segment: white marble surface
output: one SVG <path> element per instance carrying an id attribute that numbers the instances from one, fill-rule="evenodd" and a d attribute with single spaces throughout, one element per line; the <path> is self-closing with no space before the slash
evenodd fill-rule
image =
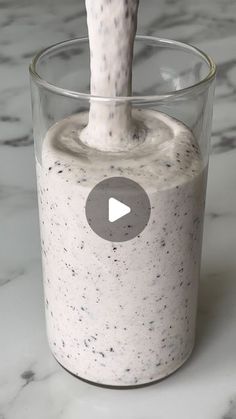
<path id="1" fill-rule="evenodd" d="M 140 32 L 174 38 L 195 44 L 213 56 L 218 65 L 218 76 L 213 123 L 212 150 L 210 168 L 204 242 L 202 278 L 199 308 L 198 335 L 196 350 L 187 364 L 174 375 L 158 384 L 144 389 L 120 391 L 99 389 L 83 383 L 69 375 L 60 368 L 49 353 L 45 333 L 35 176 L 32 141 L 32 131 L 28 74 L 27 67 L 30 59 L 38 49 L 54 42 L 85 34 L 86 24 L 82 0 L 0 0 L 0 224 L 0 326 L 1 334 L 0 357 L 0 419 L 146 419 L 236 419 L 236 202 L 236 35 L 236 0 L 141 0 Z"/>

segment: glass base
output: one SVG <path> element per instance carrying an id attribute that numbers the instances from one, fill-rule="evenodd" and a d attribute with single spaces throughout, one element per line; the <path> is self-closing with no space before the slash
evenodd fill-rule
<path id="1" fill-rule="evenodd" d="M 126 390 L 137 389 L 146 387 L 154 385 L 161 382 L 162 381 L 169 377 L 176 372 L 188 361 L 191 356 L 193 352 L 194 346 L 192 349 L 184 360 L 175 369 L 165 376 L 156 380 L 149 382 L 141 384 L 133 385 L 126 385 L 120 386 L 104 384 L 97 383 L 93 381 L 88 380 L 75 374 L 62 365 L 56 358 L 54 354 L 52 354 L 57 363 L 67 372 L 74 377 L 80 380 L 81 381 L 94 386 L 102 388 L 118 390 Z"/>

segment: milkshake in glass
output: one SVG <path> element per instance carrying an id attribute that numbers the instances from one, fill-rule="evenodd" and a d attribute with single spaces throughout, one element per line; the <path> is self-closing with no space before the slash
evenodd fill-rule
<path id="1" fill-rule="evenodd" d="M 206 67 L 205 83 L 189 98 L 178 97 L 178 113 L 182 109 L 183 118 L 176 118 L 174 112 L 165 113 L 167 96 L 162 97 L 165 103 L 164 110 L 160 99 L 132 101 L 131 87 L 133 51 L 137 20 L 138 0 L 111 1 L 99 0 L 87 0 L 91 78 L 90 84 L 91 96 L 78 94 L 79 106 L 74 107 L 76 96 L 74 89 L 65 91 L 66 103 L 73 102 L 70 113 L 62 104 L 54 119 L 48 117 L 57 101 L 52 101 L 50 112 L 45 112 L 44 129 L 35 127 L 37 172 L 45 298 L 48 338 L 53 355 L 63 367 L 80 378 L 100 385 L 124 387 L 148 384 L 167 376 L 180 367 L 191 354 L 194 344 L 206 182 L 212 98 L 214 71 L 214 64 L 199 52 L 194 52 Z M 103 239 L 92 230 L 86 217 L 86 202 L 91 191 L 99 182 L 114 177 L 123 177 L 136 182 L 145 190 L 150 202 L 150 218 L 145 228 L 135 238 L 118 242 Z M 32 66 L 34 119 L 37 126 L 43 100 L 38 104 L 44 88 L 34 62 Z M 186 104 L 196 104 L 198 118 L 189 125 L 185 121 L 189 115 Z M 49 80 L 46 94 L 58 95 L 57 87 Z M 170 103 L 176 104 L 174 96 Z"/>

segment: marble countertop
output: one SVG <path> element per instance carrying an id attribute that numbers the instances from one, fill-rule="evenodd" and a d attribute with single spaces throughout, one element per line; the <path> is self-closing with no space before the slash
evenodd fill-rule
<path id="1" fill-rule="evenodd" d="M 204 239 L 202 277 L 199 307 L 197 346 L 191 358 L 176 374 L 156 385 L 142 389 L 121 391 L 100 389 L 80 382 L 62 370 L 51 356 L 47 344 L 45 332 L 42 281 L 32 131 L 28 69 L 29 61 L 38 49 L 61 40 L 83 35 L 86 31 L 86 24 L 83 0 L 0 0 L 0 243 L 0 325 L 1 335 L 0 358 L 0 419 L 154 419 L 236 419 L 236 198 L 236 0 L 141 0 L 139 33 L 154 34 L 191 43 L 203 49 L 213 57 L 218 65 L 218 77 L 215 102 Z"/>

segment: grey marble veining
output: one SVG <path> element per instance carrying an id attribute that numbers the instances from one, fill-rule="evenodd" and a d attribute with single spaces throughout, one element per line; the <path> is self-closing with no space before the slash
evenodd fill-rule
<path id="1" fill-rule="evenodd" d="M 229 406 L 226 413 L 224 414 L 223 419 L 234 419 L 236 416 L 236 396 L 229 401 Z"/>
<path id="2" fill-rule="evenodd" d="M 236 4 L 235 0 L 140 0 L 139 33 L 171 38 L 191 43 L 203 49 L 214 58 L 218 66 L 218 74 L 213 122 L 212 151 L 210 166 L 203 252 L 202 282 L 200 291 L 197 345 L 192 357 L 184 367 L 171 377 L 154 386 L 140 390 L 124 391 L 105 390 L 93 387 L 76 380 L 61 369 L 50 355 L 46 340 L 45 332 L 37 207 L 28 68 L 29 61 L 38 50 L 53 43 L 87 34 L 84 4 L 83 0 L 4 0 L 0 1 L 0 227 L 0 311 L 1 348 L 0 353 L 0 419 L 75 419 L 79 418 L 90 419 L 171 419 L 236 419 L 236 354 L 236 331 L 235 327 L 236 313 L 236 169 Z"/>

